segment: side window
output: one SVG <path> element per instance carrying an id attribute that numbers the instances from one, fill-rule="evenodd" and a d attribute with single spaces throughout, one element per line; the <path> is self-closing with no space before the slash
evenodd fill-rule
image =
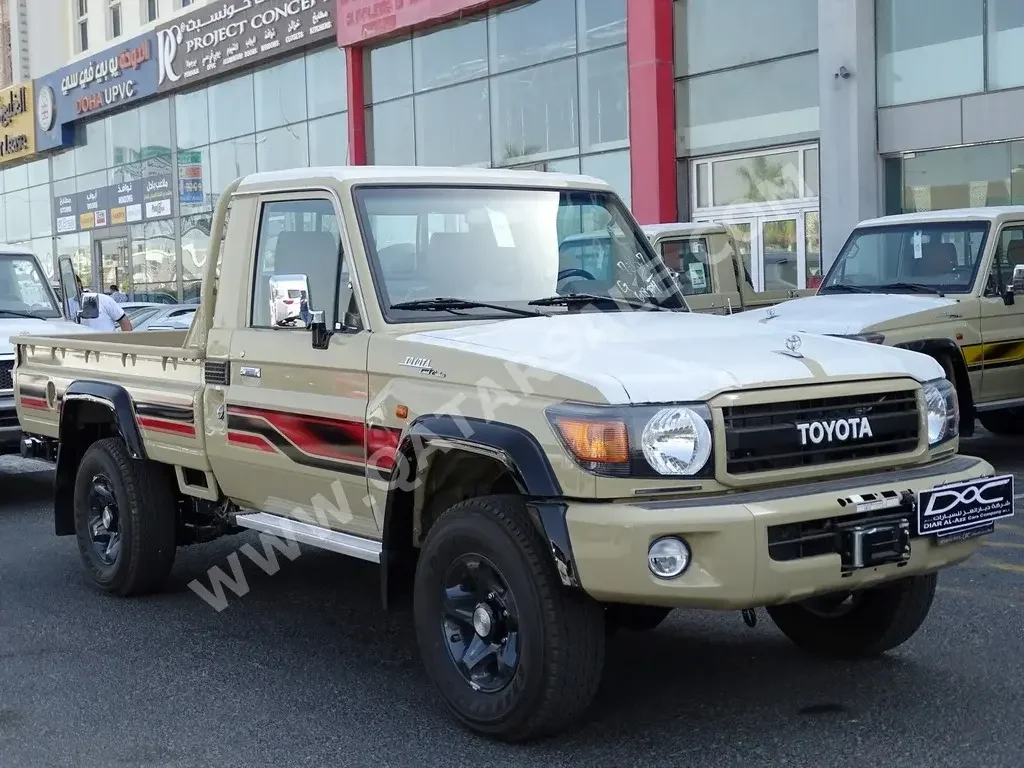
<path id="1" fill-rule="evenodd" d="M 1024 271 L 1024 225 L 1014 225 L 1005 227 L 1001 230 L 995 256 L 989 276 L 986 293 L 997 294 L 1013 284 L 1014 268 L 1021 267 L 1020 271 Z M 1020 288 L 1015 288 L 1015 292 L 1021 292 Z"/>
<path id="2" fill-rule="evenodd" d="M 669 270 L 676 274 L 682 293 L 687 296 L 708 294 L 713 292 L 706 237 L 675 240 L 664 240 L 661 244 L 662 258 Z"/>
<path id="3" fill-rule="evenodd" d="M 251 327 L 304 328 L 309 324 L 313 310 L 323 310 L 329 327 L 335 318 L 340 286 L 347 292 L 341 299 L 348 304 L 347 273 L 340 268 L 342 256 L 338 223 L 333 205 L 326 198 L 267 202 L 262 205 L 255 269 L 255 288 L 251 313 Z"/>

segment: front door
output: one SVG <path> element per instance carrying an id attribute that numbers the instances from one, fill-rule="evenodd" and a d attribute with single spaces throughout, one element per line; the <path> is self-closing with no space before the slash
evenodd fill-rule
<path id="1" fill-rule="evenodd" d="M 248 304 L 244 325 L 230 335 L 230 371 L 224 406 L 228 431 L 210 436 L 210 459 L 225 494 L 243 501 L 245 506 L 309 523 L 369 537 L 379 537 L 379 530 L 368 502 L 366 413 L 368 404 L 366 364 L 369 332 L 337 330 L 325 349 L 314 348 L 309 327 L 313 314 L 323 311 L 327 329 L 341 328 L 342 311 L 351 297 L 346 254 L 342 250 L 335 202 L 327 196 L 273 195 L 262 198 L 254 267 L 248 278 Z"/>
<path id="2" fill-rule="evenodd" d="M 1013 223 L 1003 227 L 998 234 L 995 256 L 985 285 L 986 289 L 981 299 L 981 326 L 983 346 L 983 363 L 979 401 L 990 402 L 1024 398 L 1024 292 L 1015 289 L 1012 303 L 1007 305 L 1004 295 L 1006 289 L 1013 289 L 1014 268 L 1024 263 L 1024 223 Z"/>
<path id="3" fill-rule="evenodd" d="M 127 237 L 121 236 L 97 240 L 94 247 L 99 270 L 99 284 L 93 288 L 98 292 L 110 292 L 112 285 L 125 294 L 129 294 L 131 281 L 129 248 Z"/>

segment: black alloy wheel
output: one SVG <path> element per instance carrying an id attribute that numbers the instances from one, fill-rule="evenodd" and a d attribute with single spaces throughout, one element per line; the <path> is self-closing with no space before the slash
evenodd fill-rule
<path id="1" fill-rule="evenodd" d="M 120 515 L 110 480 L 104 473 L 97 473 L 92 478 L 88 494 L 89 515 L 88 524 L 93 554 L 105 566 L 115 565 L 121 550 Z"/>
<path id="2" fill-rule="evenodd" d="M 519 663 L 519 622 L 516 601 L 499 569 L 488 558 L 475 554 L 467 554 L 456 559 L 449 568 L 443 584 L 441 627 L 452 662 L 473 689 L 486 693 L 495 693 L 505 688 L 513 679 Z"/>

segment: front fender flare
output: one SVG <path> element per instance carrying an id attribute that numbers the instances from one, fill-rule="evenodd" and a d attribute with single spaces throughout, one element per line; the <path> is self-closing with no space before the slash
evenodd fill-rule
<path id="1" fill-rule="evenodd" d="M 967 365 L 961 347 L 951 338 L 931 338 L 895 344 L 895 347 L 925 354 L 937 359 L 944 356 L 949 358 L 954 369 L 955 381 L 961 413 L 961 434 L 968 437 L 973 433 L 976 414 Z"/>
<path id="2" fill-rule="evenodd" d="M 389 581 L 394 583 L 414 555 L 411 515 L 401 508 L 404 493 L 409 493 L 400 484 L 413 478 L 411 471 L 423 449 L 440 447 L 477 453 L 499 461 L 507 467 L 525 501 L 532 520 L 539 534 L 544 538 L 563 584 L 574 587 L 579 585 L 566 522 L 566 505 L 561 501 L 562 489 L 552 467 L 539 443 L 529 432 L 513 425 L 480 419 L 445 415 L 426 415 L 418 418 L 409 426 L 398 447 L 395 468 L 390 481 L 385 509 L 382 536 L 382 597 L 386 607 L 389 601 Z"/>

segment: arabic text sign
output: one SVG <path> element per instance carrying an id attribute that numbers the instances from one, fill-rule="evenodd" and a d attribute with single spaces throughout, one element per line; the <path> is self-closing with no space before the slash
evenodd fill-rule
<path id="1" fill-rule="evenodd" d="M 229 0 L 225 2 L 203 6 L 191 13 L 157 29 L 156 34 L 159 67 L 158 88 L 160 92 L 174 89 L 285 53 L 290 49 L 297 50 L 318 40 L 335 38 L 335 0 Z"/>
<path id="2" fill-rule="evenodd" d="M 342 47 L 359 44 L 404 30 L 475 12 L 485 8 L 499 5 L 509 0 L 337 0 L 337 43 Z"/>
<path id="3" fill-rule="evenodd" d="M 67 234 L 112 225 L 129 224 L 169 217 L 172 215 L 171 195 L 172 191 L 170 174 L 164 174 L 58 197 L 54 199 L 55 229 L 57 234 Z"/>
<path id="4" fill-rule="evenodd" d="M 153 33 L 147 33 L 101 53 L 68 66 L 37 80 L 36 119 L 37 127 L 36 142 L 40 151 L 67 145 L 72 142 L 72 134 L 68 126 L 79 120 L 97 115 L 156 93 L 156 80 L 157 70 L 155 37 Z"/>
<path id="5" fill-rule="evenodd" d="M 22 84 L 0 90 L 0 164 L 29 156 L 35 153 L 35 132 L 33 102 L 33 88 L 31 84 Z"/>

